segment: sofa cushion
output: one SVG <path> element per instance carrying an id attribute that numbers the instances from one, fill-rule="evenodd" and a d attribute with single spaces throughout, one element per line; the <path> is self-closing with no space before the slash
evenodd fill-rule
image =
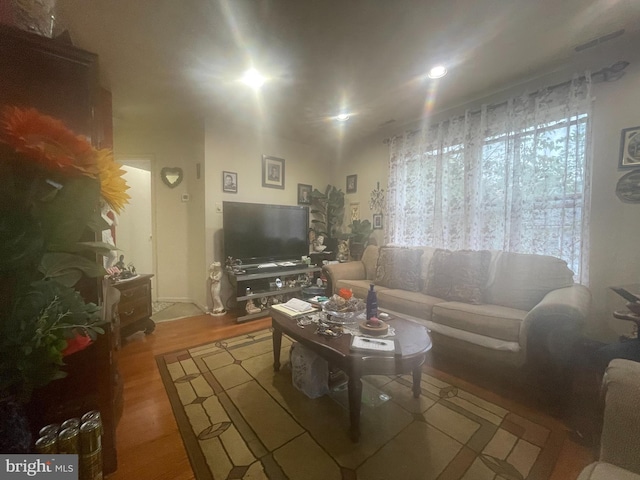
<path id="1" fill-rule="evenodd" d="M 421 258 L 421 288 L 421 292 L 427 284 L 428 280 L 428 274 L 431 261 L 436 251 L 441 250 L 435 247 L 423 246 L 419 247 L 416 247 L 423 251 Z"/>
<path id="2" fill-rule="evenodd" d="M 583 469 L 577 480 L 640 480 L 640 475 L 612 464 L 601 462 L 594 462 Z"/>
<path id="3" fill-rule="evenodd" d="M 336 291 L 341 288 L 347 288 L 352 290 L 354 296 L 361 299 L 366 300 L 370 285 L 372 282 L 368 280 L 338 280 L 336 284 Z M 386 288 L 381 286 L 376 286 L 375 289 L 378 293 L 381 291 L 386 290 Z"/>
<path id="4" fill-rule="evenodd" d="M 386 309 L 418 318 L 426 320 L 431 319 L 432 306 L 445 301 L 442 299 L 426 295 L 420 292 L 413 292 L 404 290 L 392 289 L 383 289 L 378 292 L 378 306 L 383 309 Z"/>
<path id="5" fill-rule="evenodd" d="M 522 310 L 530 310 L 543 299 L 546 294 L 553 290 L 574 285 L 573 273 L 567 266 L 566 262 L 558 258 L 550 256 L 533 254 L 522 254 L 510 252 L 501 252 L 496 259 L 496 267 L 494 280 L 488 288 L 486 294 L 486 299 L 488 303 L 510 307 Z"/>
<path id="6" fill-rule="evenodd" d="M 379 247 L 374 245 L 368 245 L 365 250 L 361 259 L 361 260 L 365 267 L 366 279 L 374 282 L 376 276 L 376 272 L 377 262 L 379 254 Z"/>
<path id="7" fill-rule="evenodd" d="M 380 247 L 378 256 L 375 283 L 379 285 L 394 289 L 400 289 L 415 292 L 420 291 L 421 287 L 420 275 L 421 273 L 421 265 L 420 258 L 423 253 L 421 249 L 394 247 Z"/>
<path id="8" fill-rule="evenodd" d="M 431 321 L 439 324 L 485 336 L 512 342 L 519 342 L 520 327 L 527 312 L 507 307 L 495 305 L 476 305 L 460 302 L 444 302 L 433 305 Z"/>
<path id="9" fill-rule="evenodd" d="M 440 249 L 434 253 L 430 264 L 426 287 L 423 293 L 452 301 L 457 301 L 475 304 L 484 304 L 484 289 L 488 281 L 491 253 L 487 250 L 478 251 L 466 250 L 452 251 Z"/>

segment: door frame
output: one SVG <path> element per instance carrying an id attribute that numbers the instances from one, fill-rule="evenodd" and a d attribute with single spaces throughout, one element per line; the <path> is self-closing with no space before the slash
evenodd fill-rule
<path id="1" fill-rule="evenodd" d="M 152 301 L 157 301 L 157 295 L 156 274 L 158 266 L 157 261 L 156 206 L 156 191 L 154 179 L 156 178 L 156 163 L 154 154 L 139 154 L 133 155 L 123 154 L 119 154 L 114 157 L 119 164 L 150 171 L 150 190 L 151 212 L 151 243 L 152 253 L 151 257 L 152 265 L 152 274 L 154 275 L 151 280 L 152 284 Z"/>

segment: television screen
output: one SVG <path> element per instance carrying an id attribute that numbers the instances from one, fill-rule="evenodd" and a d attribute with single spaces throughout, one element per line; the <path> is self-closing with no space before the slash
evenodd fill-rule
<path id="1" fill-rule="evenodd" d="M 308 242 L 309 212 L 307 207 L 231 202 L 224 201 L 223 206 L 223 232 L 225 257 L 230 257 L 241 260 L 244 265 L 250 265 L 275 261 L 300 260 L 300 257 L 308 254 Z"/>

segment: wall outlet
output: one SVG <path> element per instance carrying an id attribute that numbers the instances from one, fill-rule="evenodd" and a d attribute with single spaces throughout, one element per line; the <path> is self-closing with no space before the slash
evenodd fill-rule
<path id="1" fill-rule="evenodd" d="M 216 202 L 215 205 L 215 212 L 217 213 L 221 213 L 223 212 L 222 203 L 220 202 Z"/>
<path id="2" fill-rule="evenodd" d="M 185 193 L 181 194 L 181 201 L 184 202 L 189 202 L 190 200 L 190 195 L 188 193 Z"/>

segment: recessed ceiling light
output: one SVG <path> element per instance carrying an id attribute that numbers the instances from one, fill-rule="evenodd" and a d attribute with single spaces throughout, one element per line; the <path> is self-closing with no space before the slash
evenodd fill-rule
<path id="1" fill-rule="evenodd" d="M 257 89 L 261 87 L 265 83 L 265 79 L 256 69 L 252 68 L 245 72 L 241 79 L 241 81 L 252 88 Z"/>
<path id="2" fill-rule="evenodd" d="M 445 66 L 441 65 L 438 65 L 432 68 L 431 68 L 428 74 L 428 77 L 432 79 L 436 79 L 444 77 L 447 73 L 447 70 Z"/>
<path id="3" fill-rule="evenodd" d="M 349 120 L 350 116 L 349 114 L 348 114 L 345 113 L 334 116 L 335 120 L 342 122 Z"/>

